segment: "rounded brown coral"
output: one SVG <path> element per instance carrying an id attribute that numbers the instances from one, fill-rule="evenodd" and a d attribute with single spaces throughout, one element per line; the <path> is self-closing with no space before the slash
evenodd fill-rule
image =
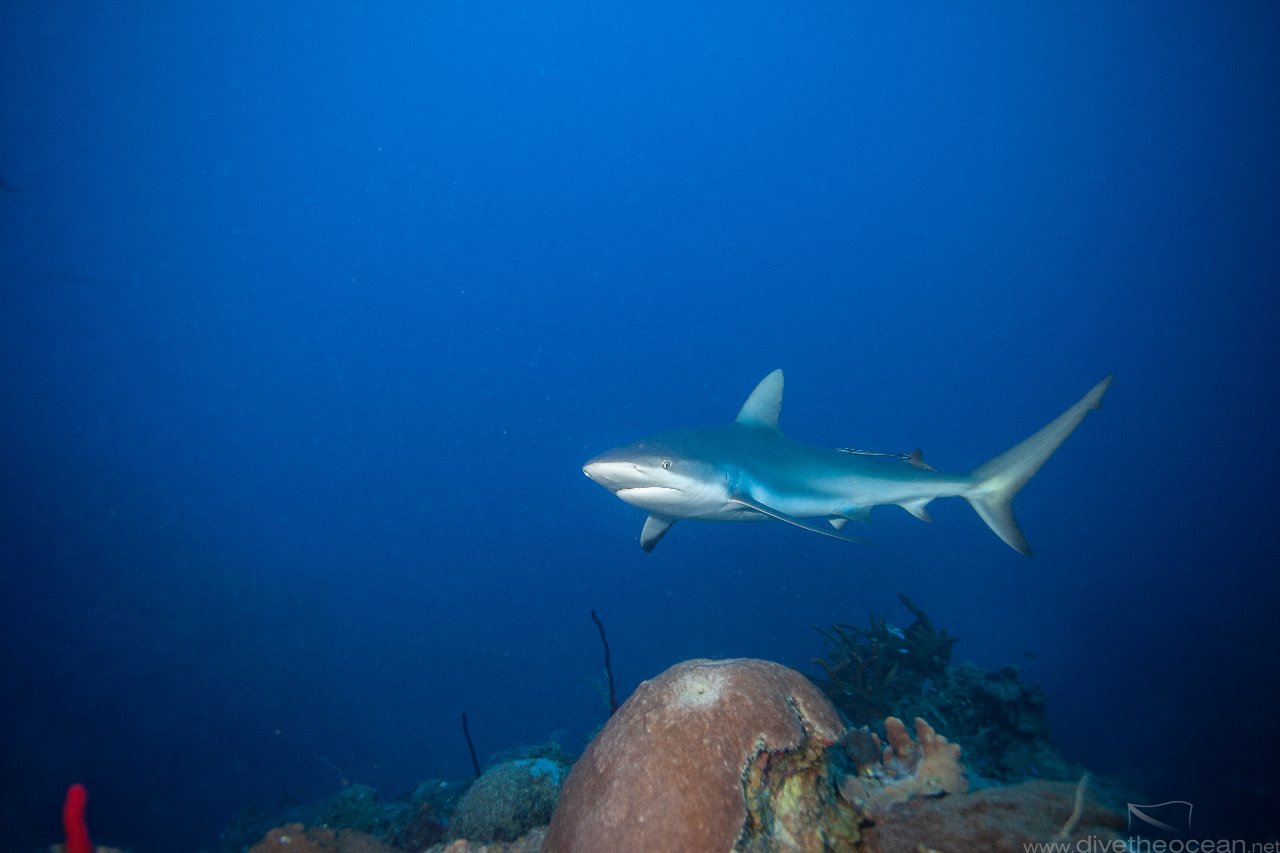
<path id="1" fill-rule="evenodd" d="M 758 753 L 796 749 L 812 739 L 825 743 L 839 738 L 843 725 L 827 698 L 801 674 L 775 663 L 753 659 L 713 660 L 698 659 L 681 663 L 639 686 L 587 749 L 567 780 L 544 844 L 545 853 L 597 853 L 604 850 L 626 853 L 665 850 L 731 851 L 742 832 L 747 813 L 743 790 L 744 769 Z"/>

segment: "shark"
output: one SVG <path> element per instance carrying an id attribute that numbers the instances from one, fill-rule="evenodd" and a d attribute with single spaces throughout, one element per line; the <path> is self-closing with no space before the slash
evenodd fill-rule
<path id="1" fill-rule="evenodd" d="M 807 531 L 851 542 L 866 542 L 845 529 L 847 521 L 869 522 L 872 507 L 895 504 L 923 521 L 932 521 L 926 506 L 941 497 L 963 497 L 1001 540 L 1026 557 L 1033 553 L 1013 514 L 1012 499 L 1092 411 L 1098 409 L 1114 375 L 1104 377 L 1073 405 L 1028 438 L 967 473 L 941 473 L 925 463 L 921 452 L 889 453 L 811 445 L 788 438 L 778 427 L 785 380 L 780 368 L 760 380 L 731 423 L 661 432 L 596 456 L 583 465 L 584 474 L 622 500 L 648 512 L 639 540 L 644 552 L 651 552 L 677 521 L 684 519 L 708 521 L 780 521 Z"/>

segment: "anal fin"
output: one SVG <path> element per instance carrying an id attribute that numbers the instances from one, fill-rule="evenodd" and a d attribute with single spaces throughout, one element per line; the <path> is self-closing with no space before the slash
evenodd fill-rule
<path id="1" fill-rule="evenodd" d="M 932 522 L 932 518 L 926 508 L 927 504 L 934 498 L 929 497 L 903 502 L 899 505 L 916 517 L 925 522 Z"/>

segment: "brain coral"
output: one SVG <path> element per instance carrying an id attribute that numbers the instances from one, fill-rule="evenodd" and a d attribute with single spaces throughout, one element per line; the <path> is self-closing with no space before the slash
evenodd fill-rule
<path id="1" fill-rule="evenodd" d="M 730 851 L 741 836 L 748 815 L 744 794 L 744 770 L 762 752 L 776 753 L 834 741 L 843 732 L 839 716 L 827 698 L 801 674 L 775 663 L 753 659 L 713 660 L 699 659 L 680 663 L 641 685 L 611 719 L 575 765 L 563 791 L 543 847 L 544 853 L 650 853 L 655 850 Z"/>

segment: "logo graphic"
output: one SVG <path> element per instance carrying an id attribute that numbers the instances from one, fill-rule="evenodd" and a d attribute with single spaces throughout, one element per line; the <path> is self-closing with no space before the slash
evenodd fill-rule
<path id="1" fill-rule="evenodd" d="M 1191 829 L 1192 803 L 1185 801 L 1168 801 L 1163 803 L 1148 805 L 1128 803 L 1128 827 L 1130 836 L 1159 837 L 1177 837 L 1189 834 Z"/>

